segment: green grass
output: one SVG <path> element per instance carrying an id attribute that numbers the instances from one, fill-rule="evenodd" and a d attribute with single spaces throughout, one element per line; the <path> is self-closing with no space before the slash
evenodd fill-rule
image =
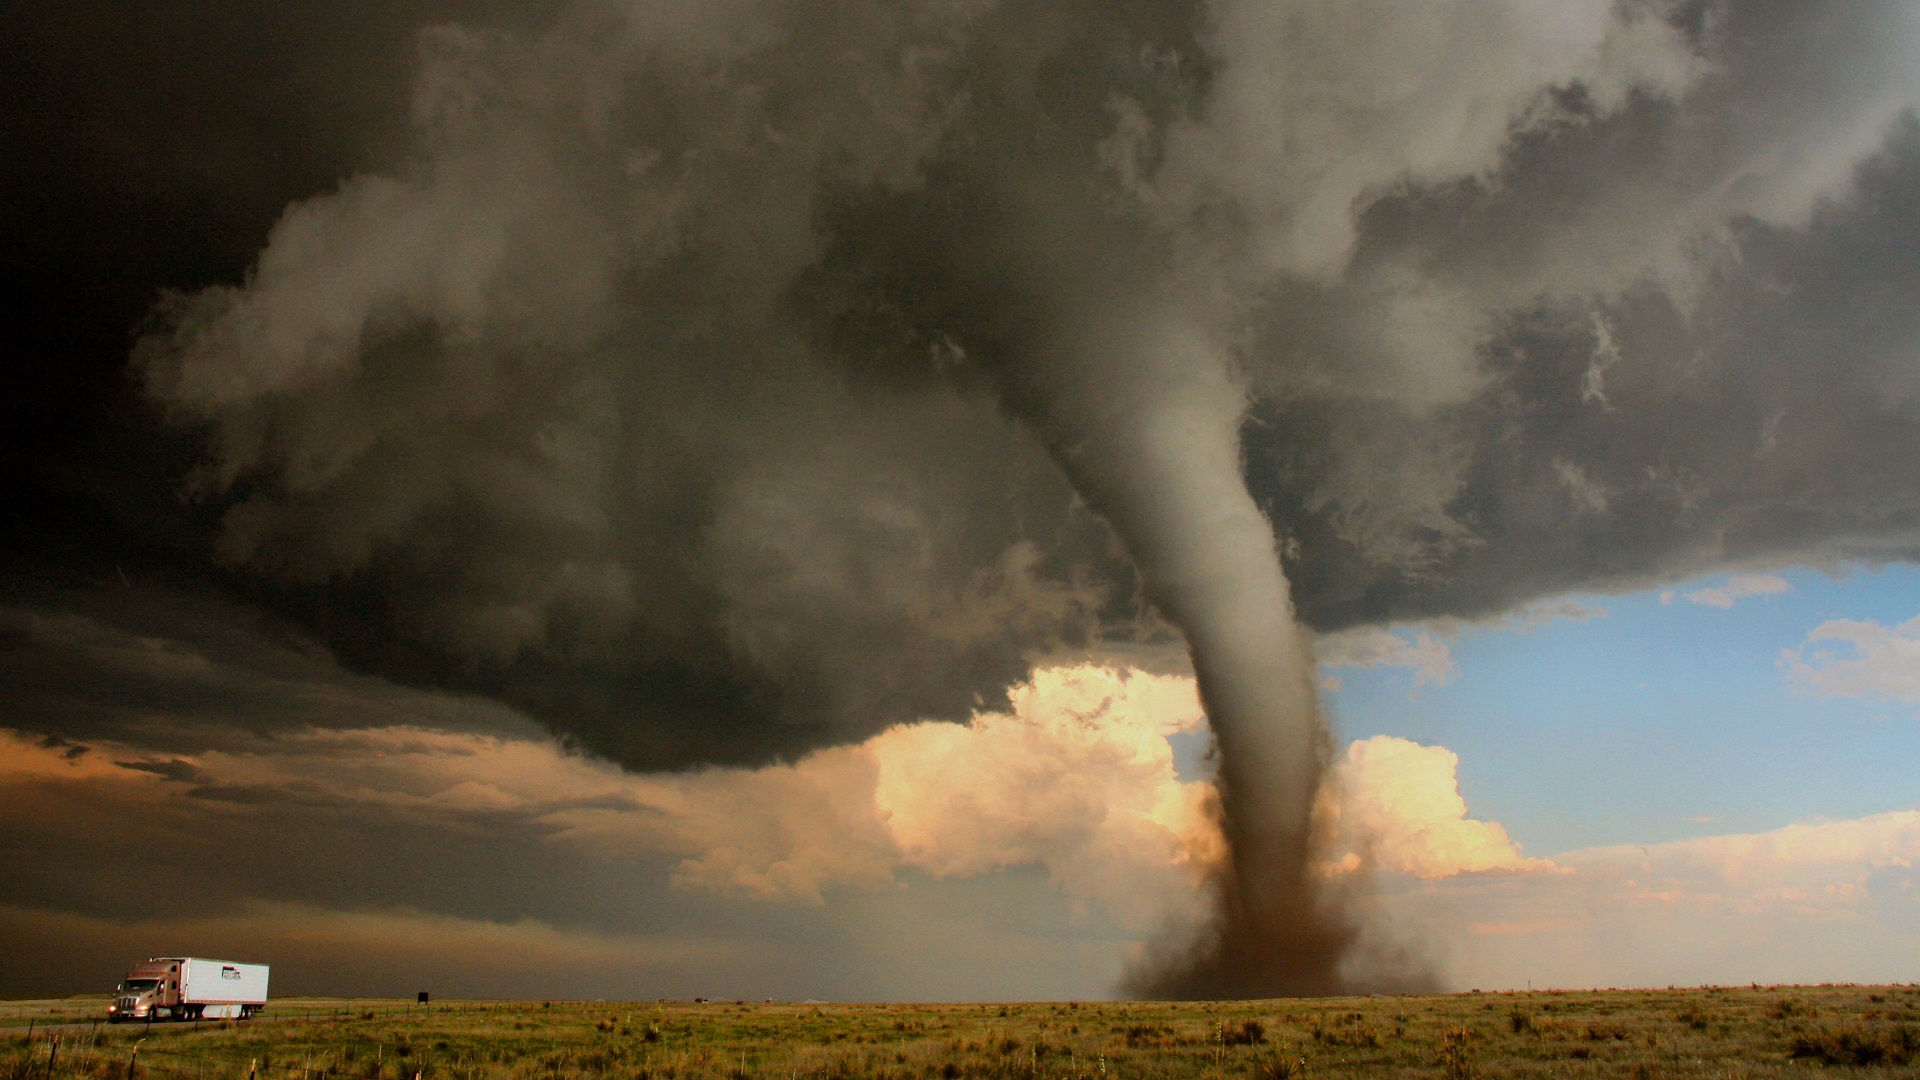
<path id="1" fill-rule="evenodd" d="M 1004 1005 L 814 1005 L 735 1003 L 444 1002 L 409 1013 L 404 1002 L 279 999 L 268 1010 L 275 1022 L 99 1026 L 37 1034 L 29 1045 L 21 1028 L 11 1028 L 0 1047 L 0 1080 L 124 1080 L 137 1045 L 136 1080 L 284 1080 L 724 1080 L 759 1078 L 835 1080 L 1108 1080 L 1178 1076 L 1288 1080 L 1297 1077 L 1605 1077 L 1920 1076 L 1920 987 L 1823 986 L 1388 997 L 1217 1003 L 1043 1003 Z M 105 999 L 0 1004 L 0 1020 L 100 1012 Z"/>

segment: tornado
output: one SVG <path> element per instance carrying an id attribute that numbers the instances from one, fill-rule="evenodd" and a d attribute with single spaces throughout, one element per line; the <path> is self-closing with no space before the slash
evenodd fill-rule
<path id="1" fill-rule="evenodd" d="M 1328 757 L 1328 735 L 1318 707 L 1310 638 L 1297 621 L 1272 527 L 1244 483 L 1240 430 L 1248 400 L 1225 343 L 1209 329 L 1202 305 L 1135 297 L 1086 314 L 1040 365 L 1043 403 L 1034 415 L 1065 474 L 1089 507 L 1106 520 L 1137 569 L 1146 599 L 1183 633 L 1218 750 L 1221 823 L 1231 856 L 1212 881 L 1216 908 L 1199 940 L 1172 944 L 1128 976 L 1128 992 L 1152 998 L 1249 998 L 1330 994 L 1352 989 L 1340 968 L 1358 930 L 1338 905 L 1325 902 L 1313 873 L 1314 805 Z"/>

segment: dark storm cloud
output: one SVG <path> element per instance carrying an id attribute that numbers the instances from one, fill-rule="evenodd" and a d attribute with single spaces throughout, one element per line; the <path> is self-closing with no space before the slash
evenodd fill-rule
<path id="1" fill-rule="evenodd" d="M 1232 100 L 1214 73 L 1249 63 L 1206 27 L 1220 13 L 1174 5 L 1150 15 L 1095 5 L 1017 16 L 984 7 L 849 8 L 837 21 L 778 5 L 644 18 L 601 6 L 385 4 L 345 15 L 233 8 L 14 14 L 23 48 L 7 76 L 13 185 L 60 207 L 14 215 L 16 292 L 28 336 L 86 329 L 90 347 L 36 339 L 39 361 L 13 367 L 35 409 L 77 413 L 20 440 L 15 542 L 92 582 L 179 568 L 235 586 L 306 624 L 356 667 L 507 697 L 631 764 L 765 759 L 922 714 L 953 715 L 1015 679 L 1034 654 L 1129 636 L 1136 586 L 1036 440 L 1001 412 L 1113 389 L 1027 386 L 1017 354 L 1057 312 L 1022 298 L 1069 259 L 1111 264 L 1076 287 L 1123 293 L 1145 231 L 1102 212 L 1102 184 L 1243 188 L 1261 141 L 1250 127 L 1211 178 L 1176 160 L 1184 119 Z M 1767 243 L 1793 250 L 1803 204 L 1882 138 L 1904 95 L 1910 30 L 1898 5 L 1773 7 L 1698 3 L 1668 11 L 1705 73 L 1651 76 L 1547 62 L 1483 89 L 1527 104 L 1519 134 L 1493 158 L 1462 150 L 1457 165 L 1337 135 L 1388 184 L 1352 188 L 1356 229 L 1346 270 L 1274 271 L 1242 360 L 1256 391 L 1247 478 L 1290 544 L 1305 617 L 1324 627 L 1399 615 L 1485 613 L 1552 591 L 1650 580 L 1735 556 L 1834 554 L 1872 520 L 1875 551 L 1903 551 L 1871 488 L 1852 483 L 1853 511 L 1810 515 L 1771 543 L 1719 536 L 1724 482 L 1701 494 L 1705 450 L 1668 440 L 1673 400 L 1629 401 L 1636 370 L 1671 379 L 1705 349 L 1735 381 L 1746 362 L 1698 304 L 1725 306 Z M 196 339 L 192 329 L 247 293 L 173 300 L 174 346 L 212 372 L 229 349 L 251 349 L 241 381 L 210 384 L 149 352 L 148 385 L 183 418 L 211 419 L 215 456 L 197 490 L 228 493 L 181 507 L 170 492 L 199 451 L 146 425 L 113 376 L 128 329 L 155 288 L 233 279 L 264 246 L 250 309 L 276 338 Z M 1696 381 L 1689 432 L 1744 430 L 1775 415 L 1718 417 L 1745 397 Z M 1036 184 L 1083 191 L 1084 209 L 1018 205 Z M 1385 46 L 1326 64 L 1418 64 L 1390 34 Z M 1623 359 L 1582 390 L 1602 325 Z M 74 281 L 103 282 L 88 313 L 46 306 L 35 289 L 81 303 Z M 1854 324 L 1850 345 L 1904 334 L 1893 314 Z M 1827 253 L 1884 292 L 1897 281 L 1841 249 Z M 1810 372 L 1812 359 L 1776 349 L 1775 367 Z M 40 512 L 78 523 L 54 542 Z M 1821 355 L 1859 372 L 1824 333 Z M 1656 87 L 1621 101 L 1621 78 Z M 1701 235 L 1715 264 L 1679 243 Z"/>
<path id="2" fill-rule="evenodd" d="M 124 769 L 149 773 L 175 783 L 196 783 L 205 775 L 192 763 L 178 759 L 168 760 L 128 761 L 115 761 L 115 765 Z"/>
<path id="3" fill-rule="evenodd" d="M 1286 537 L 1304 617 L 1326 628 L 1392 619 L 1495 613 L 1555 592 L 1636 588 L 1725 565 L 1908 559 L 1916 549 L 1914 363 L 1920 340 L 1914 250 L 1920 235 L 1920 140 L 1911 101 L 1912 12 L 1896 6 L 1832 9 L 1732 7 L 1708 36 L 1718 68 L 1683 101 L 1641 101 L 1613 116 L 1596 118 L 1576 94 L 1514 140 L 1496 174 L 1445 185 L 1400 187 L 1365 208 L 1353 277 L 1409 265 L 1483 303 L 1489 314 L 1467 392 L 1440 406 L 1412 407 L 1390 389 L 1368 388 L 1344 402 L 1306 399 L 1287 385 L 1299 368 L 1352 352 L 1356 285 L 1276 296 L 1267 317 L 1270 392 L 1248 430 L 1248 478 Z"/>
<path id="4" fill-rule="evenodd" d="M 39 604 L 0 607 L 0 679 L 7 685 L 8 727 L 43 735 L 42 746 L 64 747 L 71 758 L 88 752 L 72 739 L 110 739 L 183 754 L 283 731 L 419 723 L 488 732 L 526 734 L 529 722 L 491 700 L 421 692 L 344 670 L 326 651 L 288 625 L 226 603 L 167 590 L 121 589 L 108 593 L 42 593 Z M 135 765 L 158 772 L 162 765 Z"/>
<path id="5" fill-rule="evenodd" d="M 931 137 L 967 18 L 933 8 L 897 20 L 874 9 L 843 25 L 772 7 L 770 37 L 716 16 L 621 15 L 586 5 L 544 37 L 524 41 L 447 28 L 425 36 L 414 111 L 427 164 L 390 179 L 366 176 L 283 217 L 247 291 L 218 290 L 169 302 L 166 335 L 146 338 L 139 361 L 151 391 L 182 419 L 209 422 L 217 450 L 204 484 L 239 496 L 222 518 L 220 555 L 257 574 L 355 664 L 499 693 L 632 766 L 766 759 L 922 715 L 955 715 L 1018 678 L 1035 655 L 1086 640 L 1113 593 L 1104 539 L 1038 447 L 985 393 L 954 394 L 937 378 L 899 391 L 844 378 L 788 299 L 820 245 L 811 220 L 821 189 L 904 181 Z M 843 53 L 871 67 L 824 79 L 809 57 Z M 701 71 L 730 71 L 739 85 L 702 83 Z M 905 71 L 890 67 L 898 50 L 925 54 Z"/>

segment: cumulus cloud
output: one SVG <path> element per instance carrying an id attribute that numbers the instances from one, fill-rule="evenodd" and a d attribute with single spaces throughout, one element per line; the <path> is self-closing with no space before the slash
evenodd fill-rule
<path id="1" fill-rule="evenodd" d="M 1781 662 L 1791 678 L 1820 692 L 1840 697 L 1884 697 L 1902 701 L 1920 701 L 1920 616 L 1892 627 L 1869 620 L 1829 620 L 1812 630 L 1802 648 L 1782 650 Z"/>
<path id="2" fill-rule="evenodd" d="M 1410 634 L 1398 633 L 1383 627 L 1365 627 L 1323 636 L 1315 640 L 1315 655 L 1322 669 L 1359 668 L 1405 669 L 1413 673 L 1416 685 L 1432 684 L 1445 685 L 1457 678 L 1458 670 L 1446 642 L 1423 629 Z M 1338 677 L 1323 676 L 1323 684 L 1330 689 L 1339 689 Z"/>
<path id="3" fill-rule="evenodd" d="M 1525 857 L 1500 824 L 1470 818 L 1457 784 L 1458 755 L 1443 747 L 1382 735 L 1349 744 L 1337 760 L 1320 816 L 1335 838 L 1330 857 L 1335 867 L 1353 869 L 1366 863 L 1425 880 L 1492 871 L 1519 872 L 1554 869 L 1551 861 Z"/>
<path id="4" fill-rule="evenodd" d="M 1777 575 L 1755 574 L 1732 575 L 1726 583 L 1720 586 L 1681 593 L 1666 591 L 1661 594 L 1662 603 L 1671 603 L 1676 595 L 1692 604 L 1729 609 L 1744 599 L 1782 594 L 1791 590 L 1791 584 Z"/>
<path id="5" fill-rule="evenodd" d="M 1451 942 L 1450 972 L 1464 984 L 1485 987 L 1578 987 L 1763 982 L 1900 981 L 1920 956 L 1920 937 L 1913 930 L 1920 903 L 1920 812 L 1901 810 L 1856 819 L 1787 826 L 1770 832 L 1712 836 L 1655 844 L 1583 849 L 1553 856 L 1560 873 L 1508 878 L 1458 878 L 1397 891 L 1387 899 L 1389 908 Z"/>

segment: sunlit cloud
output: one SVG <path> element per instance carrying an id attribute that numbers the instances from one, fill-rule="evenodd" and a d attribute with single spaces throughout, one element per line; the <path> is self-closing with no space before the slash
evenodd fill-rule
<path id="1" fill-rule="evenodd" d="M 1337 761 L 1321 814 L 1334 828 L 1336 865 L 1357 868 L 1370 858 L 1382 869 L 1426 880 L 1491 871 L 1521 872 L 1556 869 L 1551 861 L 1524 857 L 1501 824 L 1471 819 L 1457 784 L 1458 756 L 1448 749 L 1389 736 L 1378 736 L 1350 744 Z"/>
<path id="2" fill-rule="evenodd" d="M 979 877 L 1022 867 L 1040 867 L 1070 905 L 1089 905 L 1139 932 L 1198 912 L 1203 881 L 1224 855 L 1211 783 L 1179 777 L 1169 737 L 1206 730 L 1193 679 L 1097 666 L 1042 669 L 1011 692 L 1007 711 L 982 711 L 963 724 L 930 721 L 896 726 L 859 744 L 818 751 L 789 764 L 677 774 L 630 774 L 552 742 L 403 726 L 292 731 L 244 748 L 163 755 L 112 742 L 84 751 L 18 734 L 0 734 L 0 785 L 59 782 L 111 788 L 111 801 L 139 804 L 144 815 L 190 813 L 242 821 L 264 805 L 346 808 L 433 828 L 464 831 L 486 821 L 517 820 L 555 843 L 611 859 L 663 854 L 676 860 L 672 881 L 684 889 L 819 906 L 836 889 L 889 887 L 908 871 L 937 879 Z M 1335 861 L 1362 853 L 1387 870 L 1424 877 L 1532 867 L 1497 824 L 1469 820 L 1455 783 L 1456 758 L 1447 750 L 1381 737 L 1351 747 L 1335 769 L 1340 802 L 1324 807 L 1344 843 Z"/>

